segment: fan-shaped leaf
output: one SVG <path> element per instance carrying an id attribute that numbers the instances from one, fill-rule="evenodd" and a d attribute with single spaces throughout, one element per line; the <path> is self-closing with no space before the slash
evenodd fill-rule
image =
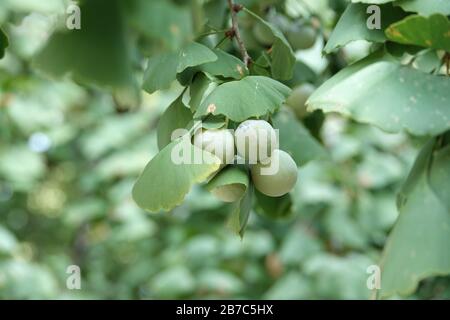
<path id="1" fill-rule="evenodd" d="M 291 90 L 281 83 L 267 77 L 259 76 L 249 76 L 237 81 L 231 81 L 218 86 L 212 92 L 201 104 L 195 114 L 196 119 L 209 113 L 216 115 L 221 114 L 236 122 L 241 122 L 251 117 L 258 117 L 273 112 L 279 108 L 289 94 Z"/>
<path id="2" fill-rule="evenodd" d="M 205 46 L 199 43 L 193 42 L 180 50 L 178 54 L 178 61 L 176 70 L 178 74 L 183 71 L 189 67 L 197 66 L 199 65 L 217 60 L 217 56 L 212 50 Z"/>
<path id="3" fill-rule="evenodd" d="M 194 146 L 190 143 L 190 139 L 182 138 L 172 142 L 163 149 L 149 162 L 137 181 L 134 186 L 132 194 L 135 201 L 141 208 L 151 212 L 156 212 L 162 210 L 167 211 L 182 203 L 185 196 L 189 191 L 193 184 L 205 181 L 209 175 L 218 169 L 220 165 L 220 160 L 211 154 L 200 149 Z M 173 157 L 186 156 L 189 163 L 185 163 L 177 164 Z M 200 157 L 200 161 L 195 157 Z"/>
<path id="4" fill-rule="evenodd" d="M 381 29 L 369 29 L 367 25 L 367 21 L 370 15 L 367 12 L 368 5 L 360 3 L 355 3 L 347 5 L 348 6 L 340 18 L 329 39 L 324 49 L 324 53 L 330 53 L 352 41 L 359 40 L 365 40 L 373 42 L 381 43 L 387 40 L 383 30 L 394 22 L 399 20 L 404 17 L 404 13 L 399 7 L 394 7 L 390 4 L 380 6 Z"/>
<path id="5" fill-rule="evenodd" d="M 397 132 L 405 130 L 415 135 L 435 135 L 450 129 L 450 78 L 442 77 L 427 74 L 407 66 L 402 66 L 395 60 L 387 56 L 383 57 L 378 52 L 368 57 L 346 68 L 327 81 L 315 91 L 308 101 L 309 109 L 321 109 L 325 112 L 337 112 L 349 116 L 357 121 L 375 125 L 388 132 Z"/>
<path id="6" fill-rule="evenodd" d="M 214 52 L 217 56 L 217 60 L 212 62 L 207 63 L 200 66 L 199 69 L 212 75 L 217 76 L 222 76 L 228 78 L 240 79 L 247 75 L 248 75 L 248 70 L 244 63 L 239 59 L 234 56 L 227 53 L 219 49 L 215 49 Z"/>
<path id="7" fill-rule="evenodd" d="M 425 147 L 416 164 L 407 183 L 404 200 L 400 208 L 400 215 L 386 245 L 382 260 L 381 289 L 380 297 L 386 297 L 396 294 L 409 294 L 413 292 L 421 280 L 427 277 L 438 275 L 445 275 L 450 273 L 450 252 L 447 245 L 450 241 L 450 204 L 448 198 L 450 191 L 448 182 L 450 178 L 450 147 L 448 146 L 438 151 L 433 152 L 434 142 Z"/>
<path id="8" fill-rule="evenodd" d="M 242 185 L 246 190 L 249 183 L 249 178 L 247 173 L 242 169 L 238 167 L 234 166 L 228 166 L 222 170 L 207 184 L 206 188 L 210 191 L 216 188 L 225 186 L 230 185 L 237 185 L 235 184 Z"/>
<path id="9" fill-rule="evenodd" d="M 238 234 L 242 238 L 244 234 L 253 204 L 254 188 L 253 184 L 250 182 L 247 189 L 245 194 L 241 200 L 235 203 L 232 211 L 230 219 L 228 223 L 232 230 Z"/>
<path id="10" fill-rule="evenodd" d="M 450 22 L 445 15 L 438 14 L 434 14 L 428 17 L 416 15 L 409 16 L 403 20 L 393 24 L 386 30 L 386 34 L 389 39 L 398 43 L 414 45 L 430 48 L 439 49 L 450 51 Z"/>
<path id="11" fill-rule="evenodd" d="M 143 89 L 149 93 L 152 93 L 161 89 L 167 89 L 173 81 L 177 78 L 177 74 L 181 73 L 190 67 L 196 66 L 217 60 L 217 57 L 212 50 L 201 44 L 194 42 L 186 46 L 176 53 L 172 52 L 156 55 L 149 59 L 146 71 L 144 76 Z"/>

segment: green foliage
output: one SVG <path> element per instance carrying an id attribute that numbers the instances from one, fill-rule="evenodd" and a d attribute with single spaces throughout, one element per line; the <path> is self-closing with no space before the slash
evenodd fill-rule
<path id="1" fill-rule="evenodd" d="M 161 89 L 167 89 L 172 82 L 176 79 L 176 75 L 186 70 L 187 68 L 197 66 L 217 60 L 217 56 L 210 49 L 205 46 L 195 42 L 193 42 L 182 48 L 176 53 L 167 53 L 153 57 L 149 60 L 146 72 L 145 71 L 143 89 L 150 93 L 154 92 Z"/>
<path id="2" fill-rule="evenodd" d="M 271 47 L 271 67 L 272 75 L 274 79 L 284 80 L 288 80 L 292 77 L 293 67 L 295 63 L 295 57 L 292 49 L 281 31 L 254 13 L 248 10 L 244 11 L 249 14 L 265 27 L 264 32 L 272 35 L 273 39 L 273 43 Z"/>
<path id="3" fill-rule="evenodd" d="M 249 76 L 237 81 L 231 81 L 220 85 L 209 94 L 201 104 L 195 114 L 196 118 L 209 114 L 218 115 L 224 115 L 231 120 L 237 122 L 241 122 L 251 117 L 257 117 L 266 115 L 274 112 L 279 108 L 290 92 L 290 89 L 284 85 L 272 79 L 261 76 Z"/>
<path id="4" fill-rule="evenodd" d="M 300 122 L 296 121 L 292 113 L 285 109 L 280 111 L 273 119 L 274 127 L 279 130 L 280 147 L 291 155 L 295 161 L 299 166 L 303 166 L 308 162 L 314 160 L 322 159 L 327 157 L 326 151 L 323 147 Z"/>
<path id="5" fill-rule="evenodd" d="M 0 270 L 0 299 L 196 299 L 200 298 L 301 299 L 353 299 L 380 298 L 449 299 L 450 260 L 446 245 L 449 241 L 450 122 L 449 41 L 449 4 L 443 0 L 271 1 L 237 0 L 244 7 L 236 12 L 238 25 L 232 24 L 228 1 L 128 0 L 81 0 L 81 29 L 67 30 L 67 1 L 5 0 L 0 3 Z M 219 159 L 191 144 L 199 120 L 203 129 L 236 129 L 243 121 L 257 118 L 279 129 L 280 149 L 292 156 L 299 168 L 292 164 L 289 179 L 298 173 L 296 186 L 282 197 L 269 197 L 256 190 L 249 165 L 219 164 Z M 317 89 L 308 100 L 309 112 L 294 113 L 284 105 L 292 89 L 307 85 Z M 66 286 L 68 265 L 80 265 L 82 290 L 69 290 Z M 370 265 L 381 265 L 381 289 L 371 293 L 366 284 Z M 381 29 L 367 29 L 368 5 L 379 4 L 381 11 Z M 173 156 L 188 154 L 189 163 L 175 164 Z M 183 136 L 171 141 L 173 130 L 185 129 Z M 192 154 L 212 160 L 195 164 Z M 311 27 L 303 37 L 299 26 Z"/>
<path id="6" fill-rule="evenodd" d="M 92 0 L 84 2 L 80 9 L 83 14 L 83 28 L 69 32 L 65 30 L 55 32 L 42 50 L 35 58 L 35 66 L 52 76 L 60 78 L 70 73 L 78 82 L 98 85 L 110 89 L 125 89 L 135 85 L 131 57 L 131 48 L 126 35 L 123 10 L 121 1 Z M 100 16 L 98 12 L 104 12 Z"/>
<path id="7" fill-rule="evenodd" d="M 445 146 L 439 150 L 434 150 L 436 146 L 434 138 L 423 149 L 403 189 L 399 208 L 400 216 L 386 246 L 382 261 L 383 275 L 381 296 L 385 297 L 396 293 L 405 295 L 410 294 L 416 290 L 419 281 L 431 275 L 450 273 L 450 258 L 446 249 L 442 248 L 450 239 L 450 205 L 448 197 L 449 191 L 448 180 L 450 176 L 450 146 Z"/>
<path id="8" fill-rule="evenodd" d="M 386 35 L 391 40 L 400 43 L 436 49 L 440 49 L 450 51 L 450 22 L 445 15 L 435 14 L 428 17 L 425 17 L 417 15 L 409 16 L 403 20 L 393 24 L 386 30 Z"/>
<path id="9" fill-rule="evenodd" d="M 206 180 L 208 176 L 219 168 L 219 160 L 212 155 L 197 148 L 190 143 L 190 139 L 181 138 L 172 142 L 163 149 L 149 162 L 133 188 L 133 198 L 139 206 L 149 211 L 154 212 L 161 210 L 167 211 L 182 203 L 185 196 L 189 191 L 193 184 L 202 182 Z M 176 164 L 172 161 L 172 154 L 176 154 L 181 157 L 187 156 L 186 163 Z M 196 153 L 204 159 L 198 163 L 195 162 Z"/>
<path id="10" fill-rule="evenodd" d="M 175 4 L 170 1 L 158 0 L 149 1 L 143 0 L 135 0 L 129 4 L 131 13 L 128 18 L 131 25 L 135 27 L 141 33 L 143 37 L 147 38 L 151 41 L 156 41 L 163 44 L 168 50 L 177 50 L 193 38 L 193 30 L 190 11 L 188 6 L 180 6 Z"/>
<path id="11" fill-rule="evenodd" d="M 446 102 L 450 100 L 450 79 L 437 77 L 400 64 L 394 59 L 384 56 L 380 53 L 376 53 L 344 69 L 325 83 L 309 98 L 308 105 L 313 109 L 321 109 L 326 112 L 338 112 L 351 117 L 358 121 L 375 125 L 389 132 L 398 132 L 405 130 L 414 135 L 436 135 L 444 132 L 450 128 L 450 111 Z"/>
<path id="12" fill-rule="evenodd" d="M 176 129 L 185 128 L 193 119 L 192 114 L 182 101 L 184 91 L 164 112 L 161 117 L 158 123 L 157 130 L 158 147 L 160 151 L 161 150 L 172 141 L 172 134 Z"/>
<path id="13" fill-rule="evenodd" d="M 366 12 L 369 5 L 352 3 L 348 5 L 348 6 L 343 14 L 340 18 L 329 39 L 323 51 L 328 54 L 345 45 L 352 41 L 359 40 L 365 40 L 377 43 L 382 43 L 387 40 L 384 31 L 390 24 L 400 19 L 405 15 L 401 9 L 394 7 L 390 4 L 380 6 L 381 16 L 381 29 L 369 29 L 367 26 L 367 22 L 368 16 Z M 373 3 L 371 0 L 369 3 Z"/>

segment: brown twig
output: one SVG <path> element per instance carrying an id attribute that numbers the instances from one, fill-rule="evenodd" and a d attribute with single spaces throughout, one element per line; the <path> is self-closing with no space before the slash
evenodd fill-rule
<path id="1" fill-rule="evenodd" d="M 234 37 L 236 40 L 240 51 L 244 62 L 247 67 L 251 64 L 252 60 L 247 51 L 243 41 L 241 37 L 238 25 L 237 17 L 236 14 L 243 8 L 242 5 L 236 4 L 235 5 L 234 0 L 228 0 L 228 4 L 231 14 L 232 26 L 230 32 L 227 34 L 230 38 Z"/>

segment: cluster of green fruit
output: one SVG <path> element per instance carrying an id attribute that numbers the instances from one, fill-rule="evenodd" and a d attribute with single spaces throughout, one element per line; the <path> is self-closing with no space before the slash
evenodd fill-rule
<path id="1" fill-rule="evenodd" d="M 282 150 L 278 149 L 278 136 L 273 128 L 267 121 L 250 119 L 240 123 L 234 132 L 229 129 L 201 129 L 195 134 L 193 139 L 194 145 L 206 151 L 213 153 L 222 162 L 219 171 L 228 165 L 234 166 L 238 166 L 242 165 L 250 171 L 252 181 L 256 189 L 260 192 L 271 197 L 279 197 L 289 192 L 294 186 L 297 180 L 297 165 L 289 154 Z M 214 195 L 224 202 L 234 202 L 241 199 L 247 188 L 241 184 L 236 183 L 221 186 L 210 190 Z"/>

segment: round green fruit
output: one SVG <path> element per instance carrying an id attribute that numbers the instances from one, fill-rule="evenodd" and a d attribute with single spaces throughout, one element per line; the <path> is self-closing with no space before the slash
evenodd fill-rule
<path id="1" fill-rule="evenodd" d="M 274 197 L 280 197 L 292 190 L 296 183 L 298 172 L 297 165 L 289 154 L 281 150 L 275 149 L 269 163 L 264 164 L 260 163 L 252 166 L 251 170 L 252 180 L 256 189 L 267 196 Z"/>
<path id="2" fill-rule="evenodd" d="M 316 40 L 316 32 L 314 28 L 308 25 L 293 25 L 287 33 L 287 38 L 289 42 L 294 50 L 302 50 L 310 48 L 313 46 Z"/>
<path id="3" fill-rule="evenodd" d="M 195 133 L 193 141 L 195 146 L 209 152 L 213 154 L 220 159 L 222 164 L 229 163 L 233 163 L 235 154 L 234 139 L 233 135 L 230 130 L 224 129 L 212 129 L 208 130 L 202 129 Z"/>
<path id="4" fill-rule="evenodd" d="M 276 133 L 272 126 L 267 121 L 261 120 L 246 120 L 238 126 L 235 132 L 235 143 L 237 150 L 237 154 L 243 158 L 247 163 L 254 164 L 258 162 L 263 162 L 269 158 L 274 150 L 278 147 L 278 138 Z"/>
<path id="5" fill-rule="evenodd" d="M 291 93 L 289 97 L 287 98 L 286 103 L 295 113 L 299 118 L 305 117 L 307 113 L 306 106 L 306 102 L 311 95 L 316 89 L 312 84 L 306 83 L 294 88 Z"/>
<path id="6" fill-rule="evenodd" d="M 231 184 L 227 185 L 221 186 L 215 188 L 211 190 L 211 193 L 220 200 L 224 202 L 235 202 L 242 198 L 246 190 L 245 186 L 241 184 Z"/>
<path id="7" fill-rule="evenodd" d="M 253 34 L 256 40 L 262 45 L 267 46 L 271 45 L 274 41 L 274 39 L 273 35 L 271 31 L 268 27 L 261 23 L 256 23 L 253 27 Z"/>

